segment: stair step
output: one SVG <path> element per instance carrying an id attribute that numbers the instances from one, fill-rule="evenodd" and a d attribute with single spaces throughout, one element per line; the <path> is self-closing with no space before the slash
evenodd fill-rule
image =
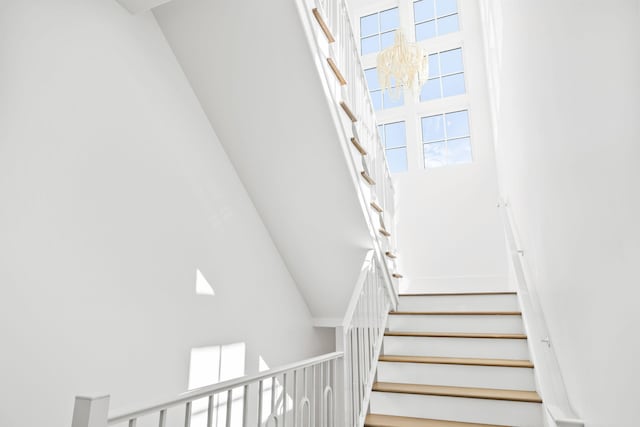
<path id="1" fill-rule="evenodd" d="M 377 369 L 377 381 L 381 382 L 411 384 L 428 384 L 445 386 L 519 390 L 535 390 L 536 386 L 533 369 L 528 361 L 512 360 L 491 359 L 411 356 L 381 356 Z M 522 362 L 529 364 L 521 367 Z"/>
<path id="2" fill-rule="evenodd" d="M 389 313 L 391 315 L 413 315 L 417 316 L 440 315 L 463 316 L 470 315 L 474 316 L 478 315 L 497 316 L 521 316 L 522 313 L 519 311 L 394 311 Z"/>
<path id="3" fill-rule="evenodd" d="M 466 358 L 444 357 L 422 356 L 385 355 L 381 355 L 379 360 L 383 362 L 412 363 L 435 364 L 467 365 L 476 366 L 508 367 L 519 368 L 533 368 L 534 366 L 532 362 L 528 360 L 500 359 L 478 358 Z"/>
<path id="4" fill-rule="evenodd" d="M 478 398 L 456 397 L 437 395 L 418 394 L 372 391 L 370 403 L 371 413 L 398 416 L 463 422 L 470 423 L 482 423 L 492 425 L 528 427 L 540 427 L 544 426 L 542 404 L 529 402 Z"/>
<path id="5" fill-rule="evenodd" d="M 526 339 L 526 335 L 520 334 L 455 333 L 447 332 L 438 333 L 430 332 L 419 332 L 387 331 L 384 338 L 383 353 L 393 355 L 451 357 L 470 358 L 507 359 L 523 360 L 530 357 Z"/>
<path id="6" fill-rule="evenodd" d="M 453 338 L 467 338 L 490 339 L 527 339 L 526 334 L 500 333 L 471 333 L 463 332 L 465 333 L 455 332 L 430 332 L 408 331 L 386 331 L 384 335 L 387 336 L 410 337 L 430 337 Z"/>
<path id="7" fill-rule="evenodd" d="M 452 292 L 446 293 L 406 293 L 398 294 L 402 297 L 413 296 L 460 296 L 471 295 L 478 296 L 501 295 L 517 295 L 517 293 L 513 291 L 496 291 L 492 292 L 456 292 L 450 293 Z"/>
<path id="8" fill-rule="evenodd" d="M 365 421 L 365 426 L 370 427 L 505 427 L 502 426 L 486 424 L 468 423 L 452 421 L 438 420 L 387 415 L 377 414 L 368 414 Z"/>
<path id="9" fill-rule="evenodd" d="M 453 313 L 439 313 L 431 312 L 426 315 L 416 315 L 413 313 L 396 313 L 388 318 L 388 331 L 421 332 L 425 331 L 434 332 L 477 333 L 487 333 L 516 334 L 524 332 L 524 325 L 521 315 L 486 315 L 486 313 L 464 313 L 461 315 L 450 315 Z"/>
<path id="10" fill-rule="evenodd" d="M 491 311 L 519 311 L 518 296 L 514 293 L 487 293 L 485 294 L 401 294 L 399 298 L 399 306 L 397 310 L 401 312 L 406 311 L 448 311 L 453 312 L 476 311 L 490 312 Z"/>
<path id="11" fill-rule="evenodd" d="M 508 401 L 535 403 L 542 403 L 542 400 L 536 391 L 531 391 L 496 389 L 467 387 L 442 386 L 419 384 L 412 384 L 377 382 L 373 386 L 373 391 L 381 392 L 441 396 Z"/>

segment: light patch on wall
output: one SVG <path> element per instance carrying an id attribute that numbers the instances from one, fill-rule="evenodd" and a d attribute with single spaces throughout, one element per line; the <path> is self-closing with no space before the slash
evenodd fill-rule
<path id="1" fill-rule="evenodd" d="M 263 387 L 262 400 L 264 402 L 261 415 L 261 422 L 267 425 L 279 425 L 282 423 L 281 419 L 284 407 L 283 391 L 284 391 L 281 380 L 276 378 L 275 381 L 265 380 Z M 259 356 L 259 372 L 268 371 L 270 368 L 261 356 Z M 269 420 L 269 418 L 272 413 L 271 409 L 272 395 L 273 395 L 274 408 L 274 413 L 278 414 L 279 422 L 275 424 L 273 420 Z M 293 407 L 293 400 L 288 392 L 286 395 L 286 404 L 287 412 L 291 412 Z M 287 380 L 287 385 L 289 389 L 293 385 L 291 376 Z"/>
<path id="2" fill-rule="evenodd" d="M 230 344 L 195 348 L 191 349 L 188 385 L 189 390 L 207 386 L 232 379 L 244 376 L 245 372 L 245 359 L 246 347 L 245 343 L 234 343 Z M 227 401 L 227 392 L 214 395 L 213 407 L 214 406 L 213 426 L 225 426 Z M 193 402 L 191 427 L 205 427 L 207 422 L 207 410 L 208 400 L 204 398 Z M 242 427 L 242 409 L 245 391 L 241 388 L 233 391 L 231 415 L 232 426 Z"/>
<path id="3" fill-rule="evenodd" d="M 196 269 L 196 295 L 206 295 L 211 296 L 216 295 L 213 288 L 205 277 L 199 269 Z"/>

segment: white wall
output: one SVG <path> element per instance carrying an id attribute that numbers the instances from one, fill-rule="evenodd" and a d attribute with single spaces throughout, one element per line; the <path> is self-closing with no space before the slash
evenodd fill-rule
<path id="1" fill-rule="evenodd" d="M 339 118 L 344 116 L 324 89 L 316 62 L 322 60 L 310 46 L 296 0 L 277 0 L 249 2 L 236 1 L 184 0 L 172 1 L 153 10 L 154 15 L 236 170 L 314 317 L 321 323 L 341 324 L 365 255 L 372 246 L 371 237 L 345 155 L 350 143 L 338 132 Z"/>
<path id="2" fill-rule="evenodd" d="M 426 102 L 411 101 L 405 93 L 405 107 L 378 111 L 377 116 L 380 124 L 406 119 L 408 163 L 408 171 L 394 175 L 398 199 L 398 244 L 400 255 L 398 262 L 404 277 L 400 287 L 414 291 L 504 290 L 508 287 L 507 261 L 501 219 L 497 208 L 498 196 L 495 157 L 491 131 L 480 13 L 476 0 L 458 0 L 458 6 L 461 31 L 422 42 L 422 46 L 430 53 L 462 47 L 467 95 Z M 425 169 L 423 165 L 420 117 L 461 110 L 469 109 L 473 160 L 472 164 Z M 359 17 L 371 13 L 399 5 L 401 23 L 408 38 L 414 38 L 413 2 L 388 0 L 370 1 L 350 0 L 352 15 L 358 36 Z M 363 57 L 363 67 L 375 67 L 376 59 L 374 54 Z"/>
<path id="3" fill-rule="evenodd" d="M 489 12 L 486 19 L 497 130 L 502 193 L 509 200 L 532 279 L 530 284 L 539 296 L 572 405 L 589 427 L 633 426 L 637 424 L 637 385 L 640 375 L 636 360 L 640 351 L 637 338 L 640 321 L 637 263 L 640 256 L 640 196 L 639 185 L 640 131 L 640 9 L 637 0 L 559 2 L 545 0 L 536 2 L 485 2 Z"/>
<path id="4" fill-rule="evenodd" d="M 3 1 L 0 5 L 0 237 L 0 426 L 68 426 L 76 393 L 111 392 L 113 409 L 173 396 L 187 388 L 191 348 L 245 342 L 245 373 L 257 372 L 259 356 L 271 367 L 332 350 L 333 335 L 312 329 L 308 310 L 151 14 L 131 16 L 114 1 L 96 0 Z M 215 297 L 195 294 L 197 268 L 214 288 Z"/>

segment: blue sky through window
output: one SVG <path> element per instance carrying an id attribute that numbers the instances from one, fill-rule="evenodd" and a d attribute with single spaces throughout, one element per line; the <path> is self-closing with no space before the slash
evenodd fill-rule
<path id="1" fill-rule="evenodd" d="M 395 30 L 399 28 L 399 12 L 397 7 L 393 8 L 365 16 L 360 18 L 360 40 L 361 54 L 365 55 L 377 52 L 386 48 L 393 44 L 395 37 Z"/>
<path id="2" fill-rule="evenodd" d="M 378 128 L 383 145 L 385 148 L 385 152 L 390 172 L 394 173 L 407 171 L 407 152 L 406 131 L 405 122 L 403 121 L 396 122 L 379 125 Z"/>
<path id="3" fill-rule="evenodd" d="M 425 117 L 421 119 L 423 148 L 425 167 L 430 168 L 438 167 L 446 165 L 470 163 L 473 161 L 472 157 L 468 110 L 459 111 Z"/>
<path id="4" fill-rule="evenodd" d="M 458 48 L 429 55 L 429 79 L 422 87 L 420 95 L 420 101 L 427 101 L 440 98 L 464 94 L 466 92 L 462 52 L 462 48 Z"/>
<path id="5" fill-rule="evenodd" d="M 369 91 L 375 111 L 397 107 L 404 105 L 404 96 L 403 92 L 400 92 L 398 97 L 396 94 L 391 94 L 387 91 L 382 91 L 381 86 L 379 82 L 377 70 L 376 68 L 370 68 L 365 70 L 365 75 Z M 393 86 L 396 82 L 392 79 L 391 83 Z"/>
<path id="6" fill-rule="evenodd" d="M 458 9 L 456 0 L 419 0 L 414 2 L 414 16 L 416 40 L 419 41 L 459 31 Z"/>

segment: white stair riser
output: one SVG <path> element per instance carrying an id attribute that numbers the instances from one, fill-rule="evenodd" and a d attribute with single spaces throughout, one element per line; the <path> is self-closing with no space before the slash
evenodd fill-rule
<path id="1" fill-rule="evenodd" d="M 521 368 L 440 364 L 380 362 L 377 371 L 377 381 L 399 383 L 440 385 L 504 389 L 519 390 L 535 390 L 535 382 L 532 368 Z"/>
<path id="2" fill-rule="evenodd" d="M 399 300 L 399 307 L 398 311 L 517 311 L 519 306 L 516 295 L 450 295 L 443 295 L 441 296 L 401 296 Z"/>
<path id="3" fill-rule="evenodd" d="M 448 420 L 466 422 L 471 422 L 523 427 L 542 427 L 542 405 L 534 403 L 465 398 L 438 396 L 430 396 L 409 394 L 373 392 L 371 396 L 371 412 L 379 414 Z"/>
<path id="4" fill-rule="evenodd" d="M 524 328 L 521 316 L 517 315 L 389 315 L 388 326 L 390 331 L 433 332 L 475 332 L 498 333 L 524 333 Z"/>
<path id="5" fill-rule="evenodd" d="M 421 356 L 460 357 L 510 359 L 530 360 L 526 339 L 495 339 L 473 338 L 450 338 L 428 337 L 407 337 L 385 336 L 383 346 L 383 354 L 394 355 Z"/>

